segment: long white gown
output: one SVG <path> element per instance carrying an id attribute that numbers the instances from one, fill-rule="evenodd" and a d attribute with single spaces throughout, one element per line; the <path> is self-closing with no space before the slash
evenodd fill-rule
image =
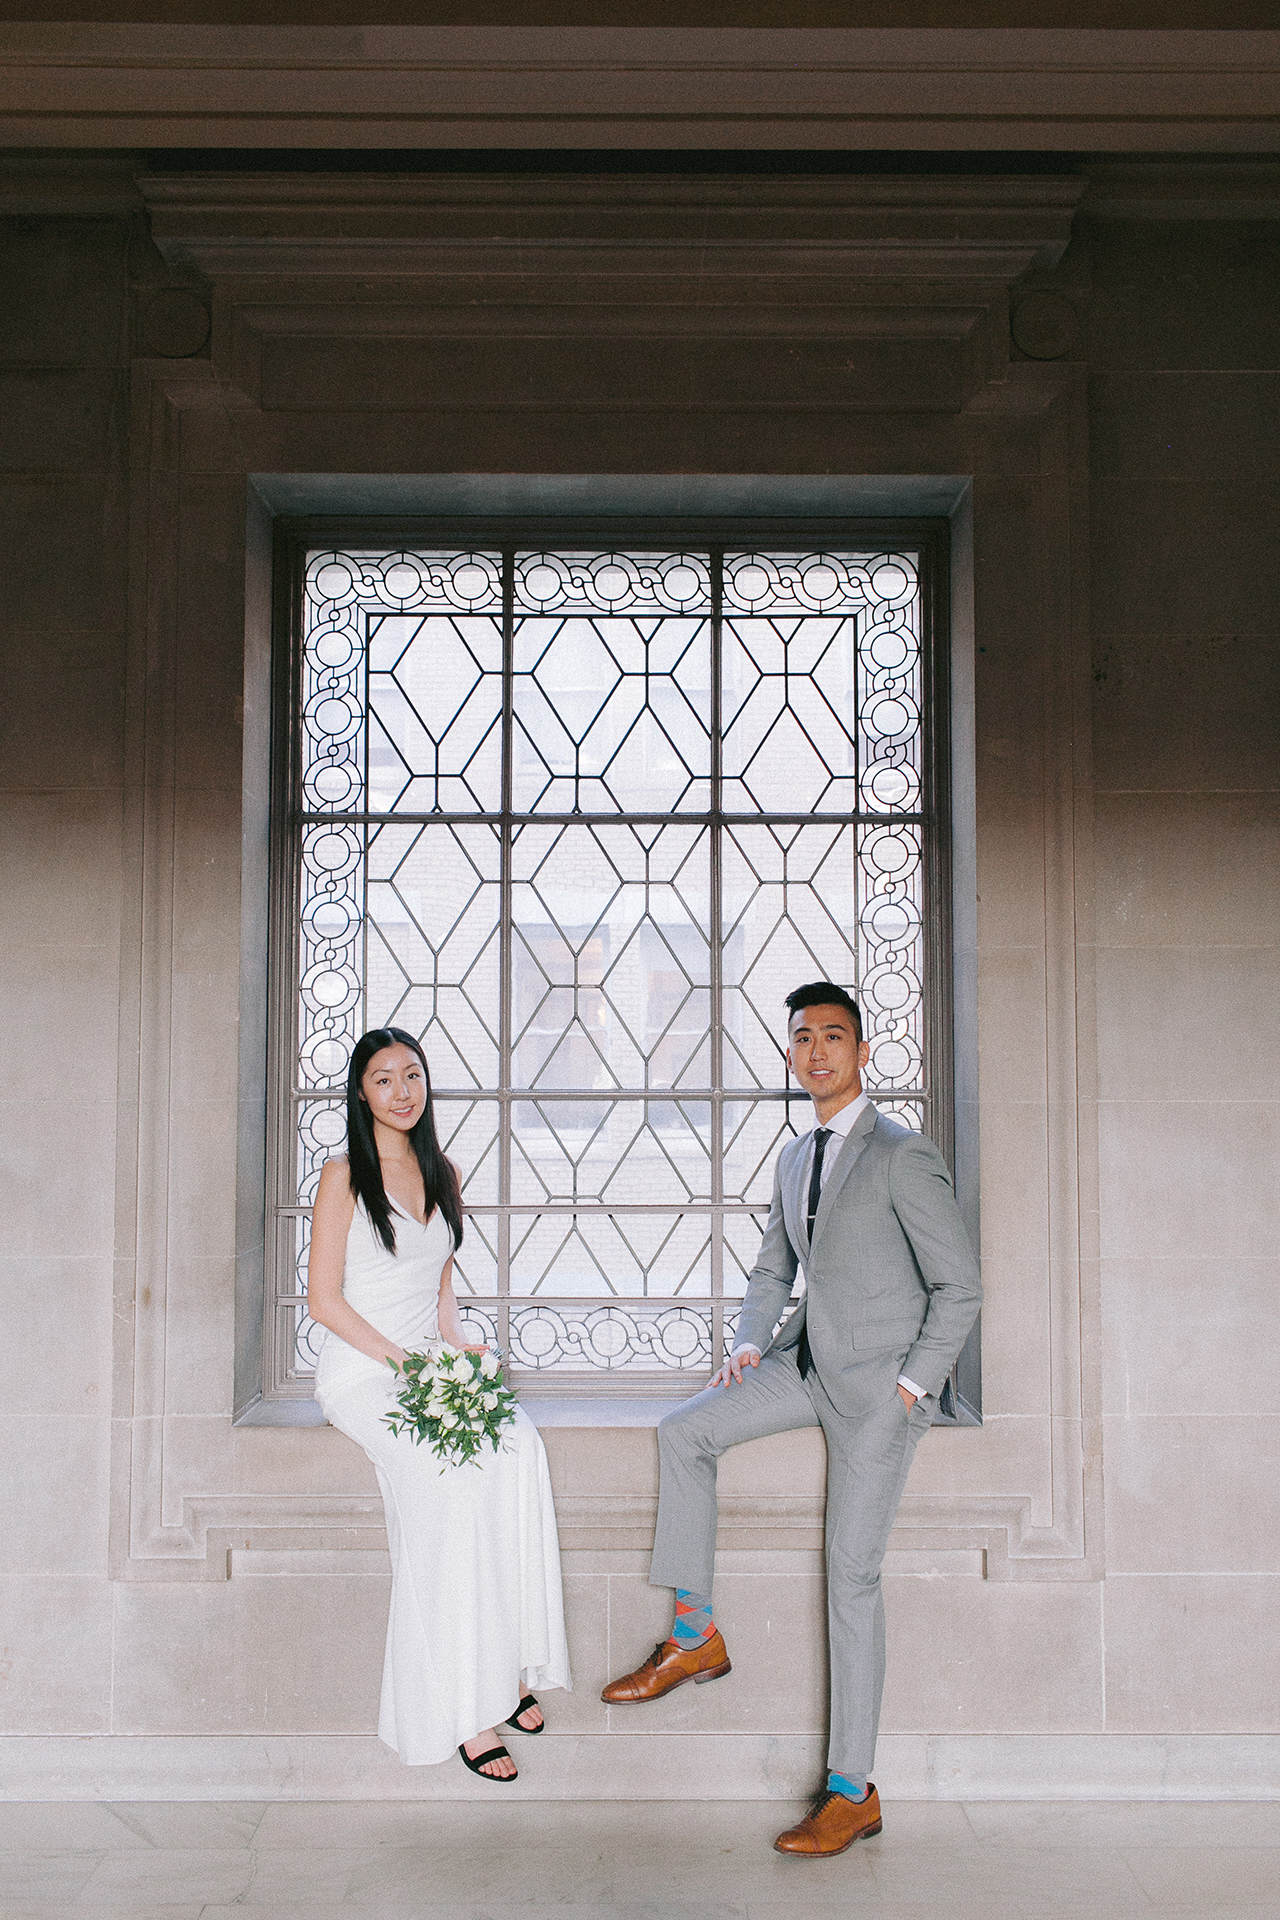
<path id="1" fill-rule="evenodd" d="M 407 1765 L 437 1764 L 486 1727 L 501 1727 L 525 1692 L 572 1687 L 564 1625 L 557 1529 L 545 1453 L 538 1430 L 520 1408 L 497 1453 L 487 1447 L 469 1466 L 443 1466 L 427 1445 L 393 1434 L 384 1422 L 399 1390 L 392 1370 L 327 1332 L 317 1364 L 315 1394 L 329 1422 L 361 1445 L 375 1466 L 384 1501 L 393 1574 L 378 1733 Z M 424 1226 L 393 1203 L 397 1251 L 389 1254 L 358 1200 L 346 1247 L 343 1295 L 387 1339 L 416 1352 L 437 1339 L 440 1274 L 452 1250 L 451 1233 L 437 1210 Z"/>

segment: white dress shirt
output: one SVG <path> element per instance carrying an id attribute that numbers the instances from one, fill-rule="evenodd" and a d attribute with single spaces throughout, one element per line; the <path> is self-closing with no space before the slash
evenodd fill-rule
<path id="1" fill-rule="evenodd" d="M 868 1094 L 864 1092 L 824 1123 L 816 1119 L 806 1158 L 806 1178 L 801 1191 L 807 1194 L 815 1149 L 814 1135 L 823 1125 L 828 1133 L 835 1136 L 835 1142 L 829 1141 L 824 1156 L 821 1174 L 821 1185 L 824 1189 L 840 1150 L 858 1120 L 871 1104 Z M 898 1384 L 918 1400 L 925 1397 L 924 1389 L 904 1375 L 898 1375 Z M 753 1342 L 734 1349 L 733 1358 L 760 1350 Z"/>

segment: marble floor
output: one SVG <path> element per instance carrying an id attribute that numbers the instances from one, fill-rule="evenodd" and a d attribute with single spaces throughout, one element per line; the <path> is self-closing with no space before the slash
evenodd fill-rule
<path id="1" fill-rule="evenodd" d="M 778 1857 L 769 1844 L 792 1809 L 765 1803 L 500 1803 L 493 1803 L 0 1803 L 0 1920 L 87 1920 L 112 1915 L 144 1920 L 495 1920 L 782 1920 L 1009 1920 L 1276 1919 L 1280 1912 L 1280 1803 L 896 1803 L 885 1806 L 885 1832 L 833 1860 L 808 1862 Z"/>

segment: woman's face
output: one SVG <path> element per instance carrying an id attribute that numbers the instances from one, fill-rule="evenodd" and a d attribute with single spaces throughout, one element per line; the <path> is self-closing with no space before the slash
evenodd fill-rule
<path id="1" fill-rule="evenodd" d="M 402 1043 L 396 1043 L 373 1054 L 366 1067 L 361 1082 L 361 1093 L 368 1105 L 375 1123 L 401 1133 L 409 1133 L 421 1116 L 426 1103 L 426 1081 L 421 1062 L 412 1049 Z"/>

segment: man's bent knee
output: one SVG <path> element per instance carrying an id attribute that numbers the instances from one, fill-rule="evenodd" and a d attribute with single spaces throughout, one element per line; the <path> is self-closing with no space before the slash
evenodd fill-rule
<path id="1" fill-rule="evenodd" d="M 682 1455 L 723 1452 L 724 1446 L 714 1438 L 709 1413 L 714 1413 L 714 1401 L 710 1408 L 703 1404 L 704 1396 L 699 1395 L 674 1409 L 658 1422 L 657 1437 L 660 1454 L 672 1451 Z"/>

